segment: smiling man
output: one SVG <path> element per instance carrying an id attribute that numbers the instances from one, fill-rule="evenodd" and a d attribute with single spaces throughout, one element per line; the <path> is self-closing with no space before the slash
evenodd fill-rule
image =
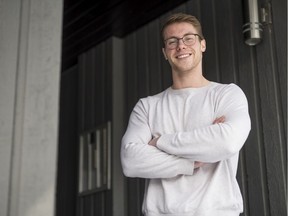
<path id="1" fill-rule="evenodd" d="M 199 21 L 193 16 L 180 13 L 169 16 L 163 26 L 162 35 L 164 44 L 163 51 L 164 56 L 171 66 L 173 83 L 171 87 L 156 95 L 140 99 L 132 111 L 127 129 L 122 139 L 121 160 L 124 174 L 129 177 L 138 177 L 146 179 L 146 185 L 143 206 L 143 215 L 148 216 L 238 216 L 243 210 L 243 203 L 236 177 L 239 153 L 247 138 L 250 130 L 250 120 L 247 100 L 242 90 L 236 84 L 222 84 L 207 80 L 202 74 L 202 58 L 206 48 L 206 44 Z"/>

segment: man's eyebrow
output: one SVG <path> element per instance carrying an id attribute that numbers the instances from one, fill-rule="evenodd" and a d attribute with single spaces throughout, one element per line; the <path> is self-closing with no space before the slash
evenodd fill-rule
<path id="1" fill-rule="evenodd" d="M 187 36 L 185 35 L 191 35 L 196 34 L 198 33 L 189 32 L 185 34 L 181 37 Z M 180 37 L 172 36 L 165 39 L 166 40 L 173 38 L 179 39 Z"/>

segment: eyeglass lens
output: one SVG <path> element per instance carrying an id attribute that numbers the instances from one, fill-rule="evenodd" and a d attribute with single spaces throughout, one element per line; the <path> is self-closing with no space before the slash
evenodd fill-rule
<path id="1" fill-rule="evenodd" d="M 191 34 L 187 35 L 183 36 L 185 37 L 179 38 L 175 38 L 177 37 L 170 38 L 165 41 L 166 43 L 166 47 L 169 49 L 174 49 L 178 46 L 179 40 L 182 40 L 185 45 L 190 46 L 194 44 L 196 40 L 196 36 L 198 35 L 195 34 Z"/>

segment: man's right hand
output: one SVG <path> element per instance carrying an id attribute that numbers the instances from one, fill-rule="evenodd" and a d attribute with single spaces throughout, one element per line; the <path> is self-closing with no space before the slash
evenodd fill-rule
<path id="1" fill-rule="evenodd" d="M 194 164 L 194 169 L 196 169 L 203 166 L 204 164 L 205 163 L 195 161 Z"/>
<path id="2" fill-rule="evenodd" d="M 213 124 L 224 123 L 225 121 L 225 116 L 220 116 L 222 117 L 217 117 L 213 122 Z"/>

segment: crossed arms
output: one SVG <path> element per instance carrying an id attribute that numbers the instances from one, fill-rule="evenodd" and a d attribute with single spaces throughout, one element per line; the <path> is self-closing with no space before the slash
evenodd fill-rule
<path id="1" fill-rule="evenodd" d="M 239 152 L 247 138 L 250 130 L 250 120 L 248 112 L 248 107 L 246 98 L 242 91 L 233 91 L 233 95 L 229 95 L 229 92 L 221 113 L 218 113 L 220 117 L 212 121 L 210 125 L 185 132 L 178 132 L 171 134 L 163 134 L 158 137 L 151 137 L 151 129 L 147 121 L 147 113 L 144 102 L 140 100 L 131 114 L 127 130 L 122 139 L 121 160 L 124 174 L 129 177 L 154 178 L 171 178 L 180 175 L 193 175 L 194 169 L 201 166 L 204 163 L 213 163 L 230 158 Z"/>
<path id="2" fill-rule="evenodd" d="M 217 118 L 213 121 L 212 125 L 213 124 L 217 124 L 224 123 L 225 121 L 225 116 L 222 116 Z M 157 148 L 157 142 L 160 137 L 155 137 L 151 139 L 148 144 L 149 145 L 153 146 Z M 203 162 L 195 161 L 194 164 L 194 169 L 196 169 L 204 165 L 204 163 Z"/>

